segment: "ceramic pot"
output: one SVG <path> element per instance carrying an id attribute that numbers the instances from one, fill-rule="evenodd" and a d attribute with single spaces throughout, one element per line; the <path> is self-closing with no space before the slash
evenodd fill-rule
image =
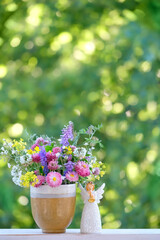
<path id="1" fill-rule="evenodd" d="M 53 188 L 47 185 L 43 185 L 37 188 L 33 187 L 30 188 L 31 205 L 32 213 L 34 219 L 39 228 L 41 228 L 44 233 L 63 233 L 65 232 L 67 227 L 71 224 L 74 214 L 75 210 L 76 194 L 76 184 L 68 184 L 64 185 L 60 185 L 59 187 L 53 187 Z"/>

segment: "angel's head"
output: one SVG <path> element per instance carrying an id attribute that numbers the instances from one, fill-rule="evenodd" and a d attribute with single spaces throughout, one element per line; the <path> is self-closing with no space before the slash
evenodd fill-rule
<path id="1" fill-rule="evenodd" d="M 86 190 L 88 191 L 92 191 L 96 188 L 95 187 L 93 182 L 88 182 L 86 185 Z"/>

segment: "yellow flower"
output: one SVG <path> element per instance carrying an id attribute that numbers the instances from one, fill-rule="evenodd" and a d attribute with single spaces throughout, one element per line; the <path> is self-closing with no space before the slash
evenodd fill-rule
<path id="1" fill-rule="evenodd" d="M 105 171 L 100 171 L 100 175 L 102 178 L 105 173 Z"/>
<path id="2" fill-rule="evenodd" d="M 23 138 L 22 140 L 21 138 L 19 142 L 15 140 L 13 140 L 13 144 L 12 147 L 15 147 L 17 151 L 20 151 L 25 149 L 26 142 L 23 142 Z"/>
<path id="3" fill-rule="evenodd" d="M 30 149 L 26 151 L 28 152 L 26 153 L 30 154 L 37 153 L 31 149 Z"/>
<path id="4" fill-rule="evenodd" d="M 25 173 L 27 174 L 21 175 L 20 181 L 21 179 L 20 185 L 21 183 L 21 186 L 25 187 L 29 187 L 31 183 L 32 186 L 34 186 L 38 183 L 38 179 L 36 175 L 35 175 L 33 171 L 29 172 Z"/>
<path id="5" fill-rule="evenodd" d="M 66 151 L 67 149 L 66 154 L 70 155 L 71 153 L 72 155 L 72 150 L 70 146 L 69 147 L 65 147 Z"/>
<path id="6" fill-rule="evenodd" d="M 38 146 L 37 146 L 33 149 L 37 152 L 41 151 L 40 150 Z"/>
<path id="7" fill-rule="evenodd" d="M 101 164 L 102 165 L 101 161 L 99 164 L 99 162 L 95 162 L 93 165 L 93 168 L 97 168 L 96 167 L 100 168 Z"/>
<path id="8" fill-rule="evenodd" d="M 95 176 L 95 179 L 99 180 L 101 178 L 99 176 Z"/>

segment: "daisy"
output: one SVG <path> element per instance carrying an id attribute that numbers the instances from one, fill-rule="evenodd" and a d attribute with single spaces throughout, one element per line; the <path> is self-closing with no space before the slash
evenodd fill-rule
<path id="1" fill-rule="evenodd" d="M 60 173 L 56 172 L 49 172 L 46 177 L 46 181 L 49 186 L 52 187 L 57 187 L 61 185 L 62 183 L 62 177 Z"/>

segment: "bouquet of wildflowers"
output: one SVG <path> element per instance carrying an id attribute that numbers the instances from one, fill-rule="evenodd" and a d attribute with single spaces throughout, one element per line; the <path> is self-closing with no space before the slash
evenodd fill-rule
<path id="1" fill-rule="evenodd" d="M 101 141 L 94 136 L 95 132 L 102 126 L 95 127 L 90 125 L 87 129 L 83 129 L 78 132 L 74 132 L 73 127 L 73 123 L 69 121 L 69 124 L 62 129 L 62 134 L 58 140 L 52 139 L 47 136 L 43 136 L 39 137 L 33 142 L 33 138 L 36 136 L 32 136 L 32 144 L 28 145 L 23 139 L 10 141 L 3 139 L 3 145 L 0 153 L 2 158 L 8 160 L 8 166 L 11 170 L 12 179 L 14 183 L 18 185 L 23 187 L 27 187 L 31 186 L 38 187 L 42 185 L 48 185 L 51 187 L 57 187 L 63 184 L 69 184 L 77 182 L 81 182 L 82 184 L 87 181 L 94 181 L 97 179 L 99 180 L 105 173 L 105 167 L 102 162 L 99 162 L 93 154 L 94 149 L 96 144 L 102 147 Z M 83 140 L 82 142 L 81 137 Z"/>

